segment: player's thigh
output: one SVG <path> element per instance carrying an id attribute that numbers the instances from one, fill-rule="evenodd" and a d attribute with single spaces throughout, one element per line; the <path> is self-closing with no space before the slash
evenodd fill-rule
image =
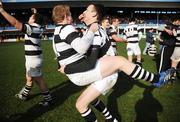
<path id="1" fill-rule="evenodd" d="M 117 80 L 118 76 L 118 73 L 115 73 L 111 75 L 102 79 L 102 80 L 97 81 L 91 84 L 92 86 L 100 92 L 101 92 L 101 94 L 105 95 L 115 84 Z"/>
<path id="2" fill-rule="evenodd" d="M 87 87 L 82 93 L 77 100 L 77 103 L 82 104 L 86 106 L 88 105 L 94 100 L 101 95 L 101 91 L 100 93 L 97 89 L 90 85 L 90 86 Z"/>

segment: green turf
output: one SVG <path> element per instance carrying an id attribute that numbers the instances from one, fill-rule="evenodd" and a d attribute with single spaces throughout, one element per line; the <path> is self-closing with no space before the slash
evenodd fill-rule
<path id="1" fill-rule="evenodd" d="M 42 100 L 42 97 L 39 93 L 39 89 L 35 83 L 32 90 L 30 99 L 24 102 L 17 100 L 14 96 L 22 87 L 25 83 L 24 50 L 23 43 L 6 43 L 0 44 L 0 121 L 10 121 L 25 122 L 29 121 L 40 122 L 82 122 L 84 121 L 76 110 L 75 107 L 75 103 L 77 98 L 81 92 L 85 87 L 79 87 L 74 85 L 63 75 L 57 72 L 57 64 L 53 57 L 55 57 L 52 48 L 51 41 L 43 41 L 42 44 L 44 56 L 44 63 L 43 67 L 44 77 L 49 87 L 54 98 L 55 102 L 53 106 L 47 108 L 43 108 L 37 105 L 38 101 Z M 129 78 L 125 74 L 120 74 L 118 81 L 113 90 L 112 90 L 105 96 L 101 96 L 101 98 L 109 108 L 112 113 L 122 122 L 165 122 L 180 122 L 180 84 L 179 80 L 172 86 L 165 86 L 159 89 L 151 87 L 150 84 L 143 81 L 136 81 Z M 143 56 L 143 67 L 149 71 L 156 72 L 156 65 L 152 57 L 147 56 Z M 126 57 L 125 44 L 120 43 L 122 44 L 118 44 L 119 54 Z M 99 121 L 102 122 L 104 121 L 103 117 L 100 113 L 95 110 L 97 116 Z M 144 41 L 141 42 L 141 47 L 144 47 Z"/>

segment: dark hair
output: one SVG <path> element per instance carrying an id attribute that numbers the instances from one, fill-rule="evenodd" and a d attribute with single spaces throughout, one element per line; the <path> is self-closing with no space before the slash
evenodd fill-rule
<path id="1" fill-rule="evenodd" d="M 172 19 L 172 22 L 179 20 L 180 20 L 180 16 L 176 15 L 178 16 L 172 17 L 171 21 Z"/>
<path id="2" fill-rule="evenodd" d="M 35 23 L 39 24 L 40 25 L 44 25 L 44 23 L 45 25 L 44 18 L 41 14 L 37 13 L 34 14 Z"/>
<path id="3" fill-rule="evenodd" d="M 105 12 L 106 13 L 103 5 L 101 4 L 91 4 L 89 5 L 93 5 L 97 13 L 98 18 L 97 16 L 97 18 L 99 22 L 102 20 L 103 16 L 105 16 Z"/>
<path id="4" fill-rule="evenodd" d="M 100 22 L 101 22 L 101 23 L 105 21 L 106 20 L 110 20 L 109 16 L 105 16 L 103 17 L 102 18 Z"/>
<path id="5" fill-rule="evenodd" d="M 110 22 L 111 24 L 117 20 L 117 19 L 120 20 L 118 16 L 117 15 L 113 15 L 112 17 L 111 15 Z"/>

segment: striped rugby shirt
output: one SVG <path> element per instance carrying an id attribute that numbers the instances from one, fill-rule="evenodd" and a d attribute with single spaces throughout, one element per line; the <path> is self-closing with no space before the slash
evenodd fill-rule
<path id="1" fill-rule="evenodd" d="M 53 48 L 58 60 L 59 64 L 62 65 L 66 65 L 64 72 L 67 74 L 71 74 L 75 73 L 84 72 L 90 70 L 94 68 L 97 60 L 97 59 L 106 53 L 103 52 L 105 52 L 109 49 L 109 45 L 111 44 L 106 43 L 107 39 L 107 35 L 106 34 L 102 28 L 99 28 L 99 32 L 98 30 L 95 34 L 90 31 L 87 29 L 86 33 L 80 38 L 78 33 L 72 25 L 57 25 L 55 29 L 53 43 Z M 82 51 L 78 51 L 85 46 L 86 46 L 86 50 Z M 91 43 L 86 43 L 89 42 Z"/>
<path id="2" fill-rule="evenodd" d="M 117 29 L 112 25 L 111 24 L 110 28 L 109 28 L 107 33 L 108 33 L 109 38 L 111 42 L 111 44 L 115 51 L 116 49 L 117 51 L 117 47 L 116 42 L 112 37 L 113 35 L 117 35 Z"/>
<path id="3" fill-rule="evenodd" d="M 138 43 L 139 42 L 139 38 L 138 34 L 139 32 L 139 28 L 137 24 L 134 24 L 134 22 L 133 22 L 129 23 L 129 24 L 126 28 L 125 26 L 124 32 L 123 32 L 127 39 L 127 42 L 130 43 Z"/>
<path id="4" fill-rule="evenodd" d="M 25 50 L 25 56 L 27 57 L 31 57 L 31 56 L 35 57 L 39 57 L 42 53 L 41 45 L 40 40 L 41 42 L 41 36 L 43 32 L 44 29 L 38 24 L 34 23 L 31 25 L 27 24 L 23 24 L 23 26 L 22 30 L 25 34 L 25 46 L 24 44 Z"/>
<path id="5" fill-rule="evenodd" d="M 180 26 L 178 24 L 178 26 L 175 30 L 174 32 L 173 30 L 173 33 L 176 39 L 175 47 L 180 47 Z"/>

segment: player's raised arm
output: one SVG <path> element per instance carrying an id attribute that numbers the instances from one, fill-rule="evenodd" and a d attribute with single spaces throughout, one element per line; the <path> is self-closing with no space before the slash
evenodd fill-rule
<path id="1" fill-rule="evenodd" d="M 8 22 L 16 28 L 22 30 L 22 23 L 18 21 L 15 17 L 12 16 L 3 9 L 3 6 L 1 0 L 0 2 L 0 12 Z"/>

